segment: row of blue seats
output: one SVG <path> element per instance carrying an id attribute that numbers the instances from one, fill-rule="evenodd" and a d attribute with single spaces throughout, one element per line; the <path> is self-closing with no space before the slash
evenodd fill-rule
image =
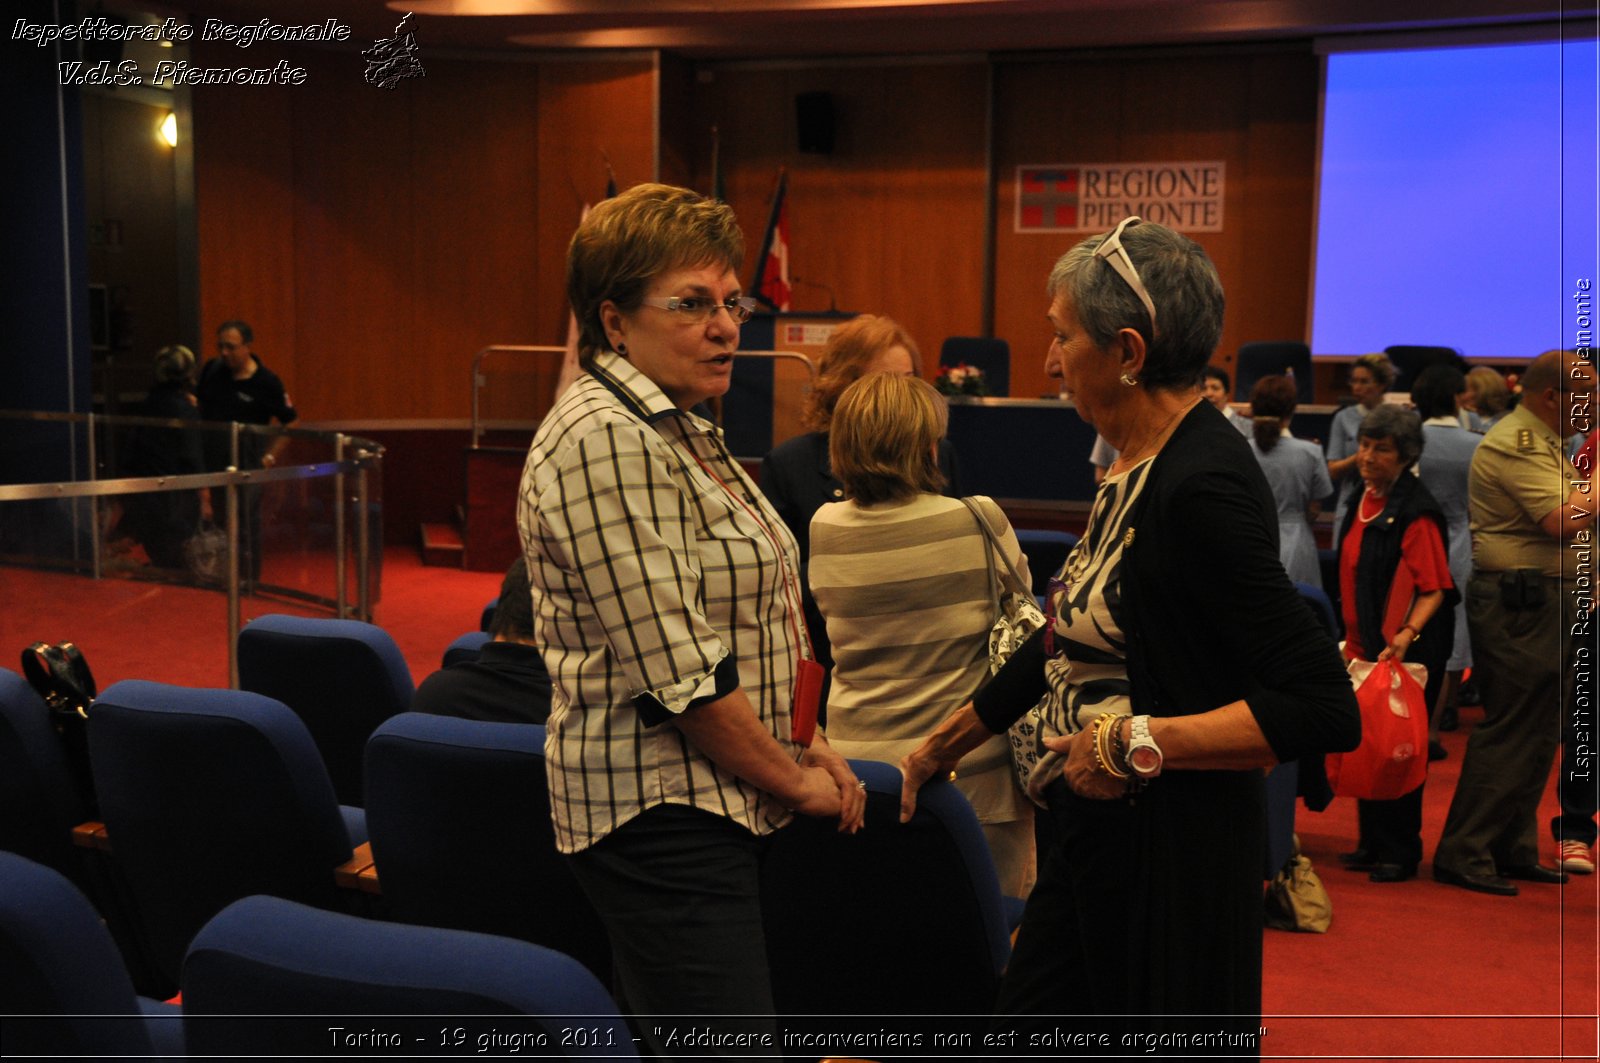
<path id="1" fill-rule="evenodd" d="M 361 911 L 358 895 L 333 887 L 335 871 L 369 837 L 381 895 L 375 913 L 403 922 L 516 936 L 574 954 L 603 976 L 610 957 L 605 933 L 553 848 L 543 760 L 544 728 L 404 713 L 382 723 L 366 747 L 366 810 L 339 805 L 306 726 L 282 704 L 249 692 L 198 690 L 128 680 L 107 688 L 87 720 L 91 760 L 103 818 L 112 902 L 126 902 L 135 941 L 161 980 L 157 996 L 189 983 L 193 936 L 219 912 L 245 895 L 270 894 L 326 910 Z M 977 822 L 964 798 L 946 782 L 930 787 L 912 824 L 898 825 L 899 773 L 888 765 L 860 762 L 855 769 L 868 784 L 868 830 L 850 837 L 808 820 L 783 833 L 771 848 L 763 879 L 768 941 L 780 1009 L 789 1014 L 856 1013 L 867 1000 L 881 1012 L 983 1013 L 1009 953 L 1007 918 Z M 53 820 L 53 849 L 41 854 L 72 871 L 70 783 L 43 705 L 20 677 L 0 670 L 0 704 L 5 706 L 0 762 L 5 778 L 58 792 L 29 798 L 8 782 L 9 808 L 35 820 Z M 836 956 L 873 957 L 841 973 Z"/>
<path id="2" fill-rule="evenodd" d="M 600 982 L 577 962 L 553 950 L 505 937 L 368 920 L 259 894 L 229 904 L 202 927 L 185 952 L 181 1005 L 138 996 L 110 935 L 89 900 L 60 873 L 12 853 L 0 852 L 0 987 L 8 1017 L 0 1029 L 0 1056 L 156 1057 L 256 1055 L 283 1058 L 326 1054 L 330 1048 L 390 1047 L 389 1042 L 343 1042 L 331 1031 L 343 1026 L 359 1037 L 372 1027 L 355 1023 L 366 1016 L 530 1015 L 523 1033 L 557 1045 L 564 1031 L 583 1028 L 589 1035 L 563 1043 L 561 1055 L 633 1058 L 631 1036 Z M 404 1047 L 416 1051 L 415 1032 L 435 1034 L 439 1024 L 431 1019 L 408 1035 Z M 429 1036 L 423 1048 L 451 1047 Z M 274 1016 L 253 1023 L 243 1016 Z"/>

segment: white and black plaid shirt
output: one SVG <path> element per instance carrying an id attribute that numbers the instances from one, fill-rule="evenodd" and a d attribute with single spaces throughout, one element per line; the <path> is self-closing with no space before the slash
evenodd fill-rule
<path id="1" fill-rule="evenodd" d="M 797 760 L 802 750 L 790 740 L 790 705 L 797 648 L 785 590 L 786 573 L 798 573 L 796 541 L 752 481 L 728 454 L 715 425 L 677 409 L 655 384 L 614 353 L 602 352 L 591 370 L 568 389 L 541 425 L 529 451 L 519 492 L 518 525 L 529 568 L 540 645 L 554 684 L 546 747 L 551 805 L 558 849 L 579 852 L 650 807 L 668 803 L 694 806 L 730 818 L 761 835 L 786 824 L 790 815 L 777 800 L 716 766 L 669 723 L 673 714 L 742 686 L 764 727 Z M 702 468 L 701 462 L 744 499 L 743 507 Z"/>

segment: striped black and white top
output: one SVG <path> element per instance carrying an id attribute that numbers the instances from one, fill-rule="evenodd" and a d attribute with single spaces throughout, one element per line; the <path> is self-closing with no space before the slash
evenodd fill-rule
<path id="1" fill-rule="evenodd" d="M 562 852 L 580 852 L 652 806 L 684 804 L 722 815 L 761 835 L 784 825 L 790 814 L 776 799 L 717 767 L 669 723 L 674 714 L 742 687 L 765 728 L 797 760 L 802 750 L 790 740 L 792 686 L 799 645 L 789 603 L 798 608 L 798 561 L 795 540 L 755 485 L 728 453 L 715 425 L 677 409 L 659 388 L 624 359 L 603 351 L 591 371 L 567 389 L 541 425 L 529 450 L 519 493 L 518 524 L 531 579 L 537 632 L 553 685 L 546 751 L 556 844 Z"/>
<path id="2" fill-rule="evenodd" d="M 1154 455 L 1124 473 L 1107 476 L 1098 490 L 1085 531 L 1053 585 L 1046 611 L 1052 624 L 1052 653 L 1045 663 L 1045 674 L 1050 694 L 1041 710 L 1041 738 L 1076 733 L 1104 712 L 1129 713 L 1131 702 L 1121 596 L 1122 553 L 1137 531 L 1128 520 L 1154 460 Z M 1060 775 L 1065 759 L 1060 753 L 1045 752 L 1029 779 L 1029 793 L 1041 798 L 1043 788 Z"/>

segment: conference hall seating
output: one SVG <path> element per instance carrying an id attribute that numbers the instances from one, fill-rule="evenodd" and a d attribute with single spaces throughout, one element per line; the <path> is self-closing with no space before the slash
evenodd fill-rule
<path id="1" fill-rule="evenodd" d="M 252 895 L 229 906 L 197 933 L 182 968 L 186 1036 L 193 1055 L 230 1055 L 246 1042 L 252 1052 L 287 1058 L 328 1053 L 329 1020 L 286 1021 L 276 1016 L 388 1016 L 381 1024 L 348 1023 L 358 1034 L 377 1024 L 388 1031 L 407 1030 L 401 1054 L 427 1055 L 429 1046 L 471 1051 L 477 1038 L 490 1034 L 545 1034 L 551 1051 L 529 1049 L 526 1054 L 637 1059 L 632 1037 L 600 982 L 576 960 L 525 941 L 463 931 L 380 922 L 321 910 L 278 898 Z M 462 1030 L 463 1040 L 439 1045 L 441 1030 Z M 536 1017 L 525 1023 L 506 1022 L 507 1014 Z M 492 1054 L 505 1055 L 522 1051 L 502 1045 Z M 460 1022 L 439 1022 L 436 1016 L 463 1016 Z M 390 1051 L 389 1045 L 373 1044 L 375 1051 Z M 421 1050 L 413 1039 L 426 1038 Z"/>
<path id="2" fill-rule="evenodd" d="M 993 1006 L 1001 974 L 1010 956 L 1009 929 L 993 862 L 971 804 L 950 782 L 940 780 L 922 788 L 915 816 L 905 825 L 898 823 L 902 777 L 898 769 L 883 763 L 852 760 L 850 765 L 867 787 L 866 823 L 860 833 L 843 835 L 828 820 L 801 818 L 773 838 L 761 871 L 763 918 L 777 1010 L 783 1016 L 860 1014 L 866 1001 L 877 1015 L 986 1015 Z"/>
<path id="3" fill-rule="evenodd" d="M 540 725 L 478 721 L 407 712 L 385 722 L 373 735 L 367 750 L 368 816 L 373 859 L 387 914 L 404 922 L 505 935 L 545 946 L 575 957 L 609 985 L 612 970 L 610 943 L 603 925 L 555 846 L 546 779 L 544 748 L 547 729 Z"/>
<path id="4" fill-rule="evenodd" d="M 1010 350 L 1008 340 L 979 337 L 948 337 L 942 342 L 939 361 L 941 367 L 963 364 L 980 369 L 983 373 L 989 397 L 1003 397 L 1009 395 Z"/>
<path id="5" fill-rule="evenodd" d="M 133 984 L 110 935 L 86 897 L 59 872 L 10 852 L 0 852 L 0 998 L 7 1017 L 0 1025 L 0 1055 L 9 1058 L 38 1055 L 62 1058 L 182 1056 L 183 1034 L 178 1007 L 135 996 Z"/>
<path id="6" fill-rule="evenodd" d="M 186 688 L 129 679 L 112 685 L 98 698 L 89 719 L 90 756 L 115 877 L 131 898 L 144 947 L 167 993 L 177 986 L 183 954 L 195 932 L 223 907 L 243 896 L 266 893 L 328 907 L 347 906 L 352 898 L 337 887 L 333 873 L 367 837 L 361 810 L 339 807 L 326 771 L 303 723 L 282 704 L 250 692 Z"/>
<path id="7" fill-rule="evenodd" d="M 341 804 L 359 806 L 363 803 L 362 766 L 366 740 L 381 722 L 408 709 L 414 688 L 407 664 L 393 640 L 381 628 L 362 621 L 267 614 L 249 623 L 238 635 L 238 656 L 240 688 L 282 701 L 306 723 L 326 766 Z"/>
<path id="8" fill-rule="evenodd" d="M 1297 341 L 1263 341 L 1246 343 L 1239 348 L 1235 372 L 1234 401 L 1247 402 L 1255 383 L 1264 376 L 1283 374 L 1292 375 L 1297 389 L 1297 403 L 1309 405 L 1314 402 L 1314 379 L 1310 348 L 1305 343 Z"/>

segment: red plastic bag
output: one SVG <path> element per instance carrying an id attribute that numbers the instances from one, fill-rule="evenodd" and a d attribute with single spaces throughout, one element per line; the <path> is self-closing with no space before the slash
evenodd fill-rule
<path id="1" fill-rule="evenodd" d="M 1389 800 L 1413 791 L 1425 781 L 1427 769 L 1428 715 L 1424 693 L 1426 670 L 1421 664 L 1397 664 L 1392 658 L 1381 662 L 1351 661 L 1349 668 L 1360 708 L 1362 733 L 1360 747 L 1349 753 L 1328 755 L 1326 767 L 1329 783 L 1337 795 L 1373 800 Z"/>

